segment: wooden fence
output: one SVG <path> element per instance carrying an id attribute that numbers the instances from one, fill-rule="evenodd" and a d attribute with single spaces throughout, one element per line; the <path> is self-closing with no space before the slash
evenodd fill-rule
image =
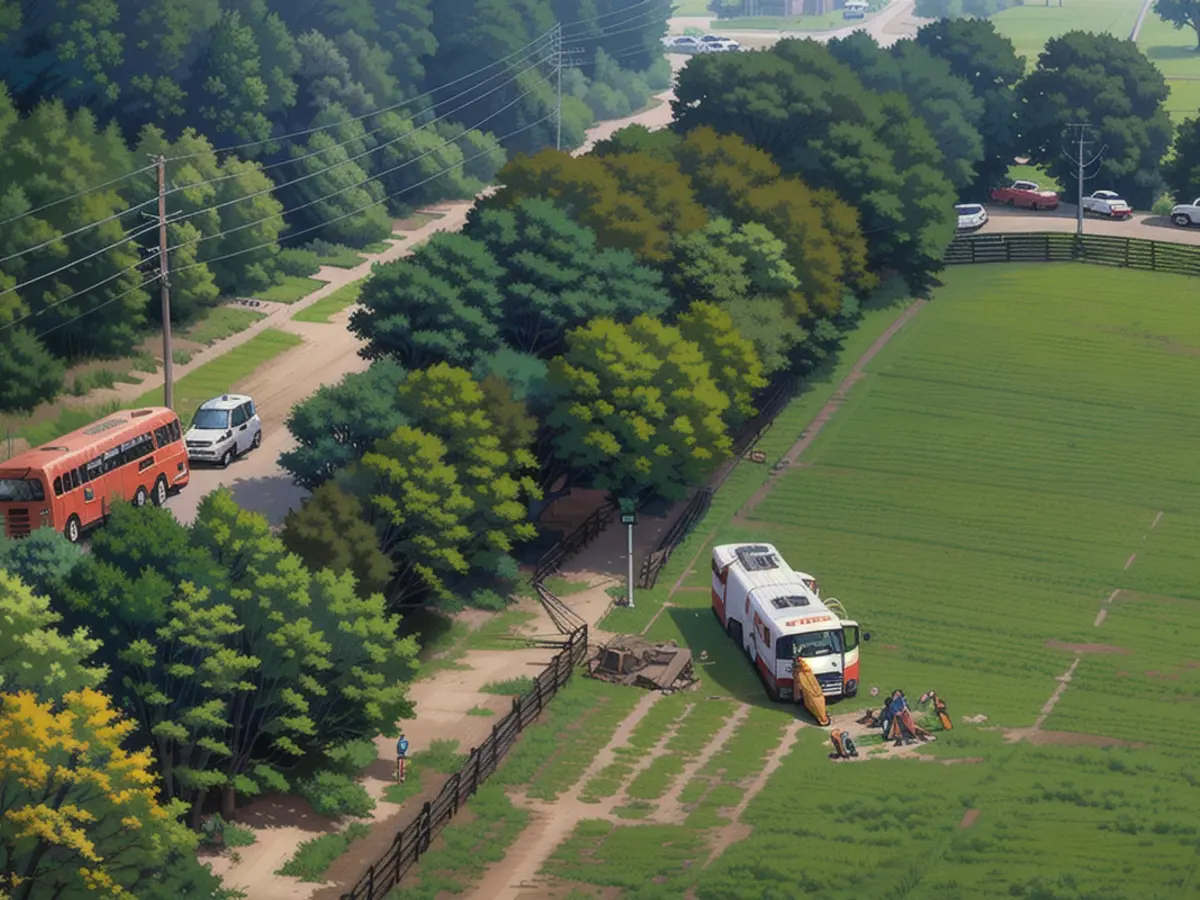
<path id="1" fill-rule="evenodd" d="M 1119 236 L 1049 232 L 1033 233 L 994 233 L 957 236 L 949 246 L 944 257 L 946 265 L 973 264 L 995 262 L 1078 262 L 1200 277 L 1200 246 Z"/>
<path id="2" fill-rule="evenodd" d="M 679 517 L 660 541 L 656 549 L 647 555 L 640 570 L 638 586 L 644 590 L 653 587 L 671 555 L 708 511 L 715 494 L 733 470 L 737 462 L 767 431 L 794 394 L 797 382 L 795 376 L 788 374 L 772 384 L 760 404 L 759 412 L 740 429 L 733 442 L 731 460 L 717 470 L 707 484 L 695 492 Z"/>
<path id="3" fill-rule="evenodd" d="M 472 749 L 465 763 L 448 780 L 435 800 L 425 803 L 418 817 L 397 833 L 388 852 L 372 866 L 352 890 L 341 895 L 342 900 L 380 900 L 392 889 L 429 849 L 432 841 L 480 786 L 497 768 L 515 743 L 520 733 L 537 719 L 547 703 L 569 680 L 575 667 L 586 660 L 588 645 L 588 630 L 585 622 L 560 643 L 560 651 L 538 677 L 531 692 L 514 700 L 512 710 L 496 725 L 483 745 Z"/>

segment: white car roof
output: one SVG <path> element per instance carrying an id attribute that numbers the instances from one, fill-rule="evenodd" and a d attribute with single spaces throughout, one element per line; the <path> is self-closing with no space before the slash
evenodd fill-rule
<path id="1" fill-rule="evenodd" d="M 252 399 L 248 395 L 227 394 L 206 401 L 200 405 L 199 409 L 231 410 Z"/>

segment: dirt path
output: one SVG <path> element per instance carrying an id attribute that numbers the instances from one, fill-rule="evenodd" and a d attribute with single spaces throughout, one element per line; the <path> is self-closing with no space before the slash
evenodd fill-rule
<path id="1" fill-rule="evenodd" d="M 781 475 L 804 453 L 844 403 L 855 384 L 866 376 L 866 367 L 890 341 L 928 302 L 924 299 L 915 299 L 904 311 L 855 363 L 851 371 L 838 386 L 830 399 L 782 458 L 778 468 L 772 471 L 767 480 L 742 508 L 735 513 L 732 521 L 739 522 L 751 512 L 771 491 Z"/>
<path id="2" fill-rule="evenodd" d="M 681 825 L 688 815 L 680 796 L 694 778 L 705 772 L 711 761 L 725 746 L 743 724 L 751 709 L 750 704 L 739 703 L 734 713 L 718 731 L 697 757 L 686 765 L 674 782 L 674 788 L 661 801 L 649 820 L 660 823 Z"/>

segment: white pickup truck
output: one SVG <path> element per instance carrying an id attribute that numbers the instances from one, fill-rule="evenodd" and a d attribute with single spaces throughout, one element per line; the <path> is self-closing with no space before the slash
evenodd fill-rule
<path id="1" fill-rule="evenodd" d="M 1174 206 L 1171 212 L 1171 221 L 1176 225 L 1182 227 L 1187 227 L 1191 225 L 1200 225 L 1200 198 L 1196 198 L 1191 204 L 1181 204 Z"/>
<path id="2" fill-rule="evenodd" d="M 1082 203 L 1084 212 L 1115 219 L 1124 219 L 1131 218 L 1133 214 L 1131 207 L 1116 192 L 1101 190 L 1083 198 Z"/>

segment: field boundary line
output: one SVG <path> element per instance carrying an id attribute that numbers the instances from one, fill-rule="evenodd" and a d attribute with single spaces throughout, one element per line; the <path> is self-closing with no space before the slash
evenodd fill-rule
<path id="1" fill-rule="evenodd" d="M 1129 37 L 1130 41 L 1136 42 L 1140 34 L 1144 21 L 1153 1 L 1151 0 L 1144 0 Z"/>
<path id="2" fill-rule="evenodd" d="M 1058 684 L 1048 700 L 1044 705 L 1038 717 L 1035 722 L 1032 730 L 1036 731 L 1041 730 L 1042 726 L 1062 697 L 1070 683 L 1077 667 L 1082 659 L 1078 655 L 1064 674 L 1057 677 Z"/>

